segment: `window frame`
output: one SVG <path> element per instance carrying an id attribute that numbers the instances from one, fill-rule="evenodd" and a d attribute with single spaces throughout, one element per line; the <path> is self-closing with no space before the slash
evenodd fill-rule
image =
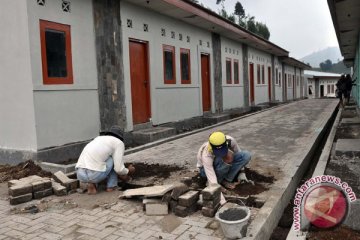
<path id="1" fill-rule="evenodd" d="M 260 85 L 261 83 L 261 75 L 260 64 L 257 64 L 257 84 Z"/>
<path id="2" fill-rule="evenodd" d="M 238 59 L 234 59 L 233 63 L 234 73 L 234 84 L 239 84 L 240 82 L 240 68 L 239 61 Z M 235 69 L 237 69 L 237 73 L 236 75 Z M 235 64 L 237 64 L 237 67 L 235 67 Z M 237 75 L 237 80 L 236 78 Z"/>
<path id="3" fill-rule="evenodd" d="M 176 61 L 175 63 L 176 57 L 175 46 L 174 46 L 163 44 L 163 70 L 164 84 L 176 84 Z M 165 55 L 165 51 L 169 51 L 173 53 L 172 60 L 173 79 L 166 79 L 166 70 Z"/>
<path id="4" fill-rule="evenodd" d="M 72 60 L 71 37 L 71 26 L 69 25 L 52 22 L 40 19 L 39 23 L 40 29 L 40 39 L 41 55 L 42 67 L 43 83 L 44 85 L 65 84 L 73 84 L 73 73 Z M 50 29 L 56 31 L 65 32 L 65 47 L 66 61 L 66 65 L 67 77 L 49 77 L 48 74 L 47 49 L 46 51 L 46 38 L 45 34 L 47 29 Z"/>
<path id="5" fill-rule="evenodd" d="M 261 80 L 261 84 L 265 85 L 265 67 L 263 64 L 261 67 L 261 72 L 262 76 Z"/>
<path id="6" fill-rule="evenodd" d="M 182 48 L 180 48 L 180 70 L 181 80 L 181 84 L 191 84 L 191 64 L 190 53 L 190 49 Z M 183 79 L 182 63 L 181 58 L 181 54 L 184 53 L 188 54 L 188 73 L 189 79 Z"/>
<path id="7" fill-rule="evenodd" d="M 226 58 L 225 64 L 226 78 L 226 83 L 228 84 L 232 84 L 232 59 L 230 58 Z M 227 72 L 228 74 L 227 68 L 228 64 L 226 63 L 230 62 L 229 67 L 230 65 L 230 72 L 229 70 L 230 74 L 230 79 L 228 79 L 228 75 Z"/>

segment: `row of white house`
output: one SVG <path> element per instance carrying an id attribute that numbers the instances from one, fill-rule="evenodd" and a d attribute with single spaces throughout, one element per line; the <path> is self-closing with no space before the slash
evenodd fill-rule
<path id="1" fill-rule="evenodd" d="M 285 101 L 302 98 L 308 94 L 303 72 L 309 66 L 289 56 L 288 51 L 241 28 L 205 8 L 186 0 L 6 0 L 2 0 L 0 11 L 0 29 L 2 33 L 0 45 L 0 113 L 0 162 L 12 162 L 30 158 L 39 158 L 40 153 L 68 151 L 75 151 L 79 143 L 96 137 L 100 130 L 104 130 L 115 124 L 130 132 L 139 124 L 148 123 L 155 125 L 202 116 L 206 113 L 219 113 L 234 109 L 239 109 L 266 102 Z"/>

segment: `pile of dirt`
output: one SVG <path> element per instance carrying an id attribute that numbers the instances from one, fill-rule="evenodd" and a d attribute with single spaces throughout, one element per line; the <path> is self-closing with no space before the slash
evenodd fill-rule
<path id="1" fill-rule="evenodd" d="M 340 227 L 328 229 L 311 229 L 309 234 L 308 235 L 307 240 L 320 240 L 343 239 L 360 240 L 360 232 L 351 229 L 343 226 L 340 226 Z"/>
<path id="2" fill-rule="evenodd" d="M 265 176 L 260 174 L 255 171 L 248 168 L 245 168 L 245 172 L 248 179 L 254 181 L 255 183 L 258 182 L 269 183 L 273 183 L 275 179 L 274 176 Z"/>
<path id="3" fill-rule="evenodd" d="M 4 182 L 10 180 L 23 178 L 32 175 L 37 175 L 43 177 L 51 177 L 53 173 L 42 170 L 42 168 L 34 163 L 31 159 L 27 161 L 19 164 L 15 166 L 7 165 L 0 165 L 0 182 Z"/>
<path id="4" fill-rule="evenodd" d="M 171 173 L 183 170 L 184 168 L 179 166 L 173 165 L 152 164 L 141 163 L 128 163 L 127 162 L 126 167 L 130 165 L 131 164 L 135 167 L 136 170 L 134 175 L 133 176 L 134 179 L 150 177 L 164 178 L 168 178 L 169 177 Z"/>

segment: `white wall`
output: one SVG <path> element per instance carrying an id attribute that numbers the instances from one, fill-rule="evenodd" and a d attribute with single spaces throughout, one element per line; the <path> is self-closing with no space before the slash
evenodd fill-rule
<path id="1" fill-rule="evenodd" d="M 320 81 L 319 88 L 319 97 L 320 95 L 320 86 L 323 85 L 324 85 L 324 97 L 336 97 L 335 92 L 336 88 L 336 84 L 338 80 L 337 78 L 333 79 L 329 78 L 320 78 L 319 81 Z M 333 85 L 334 92 L 331 92 L 331 86 Z M 330 91 L 328 91 L 328 86 L 330 86 Z"/>
<path id="2" fill-rule="evenodd" d="M 33 150 L 37 149 L 36 148 L 35 120 L 33 104 L 33 100 L 30 61 L 30 53 L 27 18 L 27 0 L 2 0 L 0 10 L 0 30 L 2 34 L 0 36 L 0 74 L 1 72 L 0 82 L 0 148 L 4 149 Z"/>
<path id="3" fill-rule="evenodd" d="M 286 84 L 287 88 L 287 100 L 292 100 L 294 99 L 293 92 L 293 77 L 295 73 L 294 67 L 285 64 L 284 66 L 285 70 L 284 71 L 286 75 L 287 73 L 287 80 Z M 291 81 L 289 81 L 289 80 L 290 77 Z M 289 82 L 290 82 L 290 84 L 289 86 Z"/>
<path id="4" fill-rule="evenodd" d="M 278 74 L 277 79 L 278 77 L 278 81 L 277 85 L 274 78 L 275 90 L 275 101 L 279 101 L 281 102 L 283 101 L 282 86 L 283 88 L 282 79 L 283 75 L 282 74 L 282 64 L 277 57 L 275 57 L 274 62 L 275 68 L 274 72 L 276 73 L 276 69 L 278 70 Z"/>
<path id="5" fill-rule="evenodd" d="M 223 37 L 221 37 L 221 42 L 222 72 L 223 99 L 223 106 L 224 110 L 235 108 L 240 108 L 244 106 L 244 90 L 243 67 L 243 61 L 242 44 Z M 227 58 L 231 59 L 232 84 L 227 84 L 226 79 L 226 60 Z M 234 61 L 237 60 L 239 64 L 239 83 L 234 85 Z"/>
<path id="6" fill-rule="evenodd" d="M 248 54 L 248 59 L 249 63 L 254 63 L 254 75 L 255 97 L 255 104 L 263 103 L 265 102 L 269 102 L 268 89 L 268 69 L 269 65 L 271 68 L 271 55 L 269 54 L 253 48 L 249 47 Z M 258 64 L 260 64 L 260 69 L 263 64 L 265 69 L 264 71 L 265 77 L 265 84 L 259 83 L 261 84 L 258 84 L 257 75 L 257 70 Z M 262 71 L 260 70 L 260 76 L 262 76 Z M 249 86 L 250 88 L 250 83 Z"/>
<path id="7" fill-rule="evenodd" d="M 28 15 L 30 39 L 31 61 L 32 78 L 34 87 L 34 91 L 36 120 L 36 128 L 38 139 L 38 149 L 89 139 L 97 135 L 100 127 L 99 108 L 97 90 L 97 70 L 96 61 L 94 28 L 92 4 L 92 0 L 83 0 L 71 1 L 71 12 L 63 12 L 61 6 L 61 1 L 53 0 L 47 0 L 45 6 L 39 6 L 36 1 L 27 1 L 28 5 Z M 68 25 L 71 27 L 71 44 L 72 52 L 73 84 L 59 85 L 43 85 L 39 21 L 40 19 Z"/>
<path id="8" fill-rule="evenodd" d="M 212 50 L 211 33 L 153 11 L 134 5 L 122 0 L 120 9 L 122 22 L 123 38 L 124 74 L 126 94 L 125 98 L 127 109 L 127 130 L 133 130 L 130 72 L 129 53 L 129 38 L 131 38 L 148 42 L 149 67 L 151 110 L 152 120 L 153 124 L 159 124 L 183 119 L 203 115 L 202 108 L 201 77 L 200 54 L 205 53 L 210 54 L 210 73 L 212 104 L 212 111 L 214 111 L 213 77 Z M 176 84 L 164 84 L 163 69 L 163 44 L 175 46 L 176 78 Z M 180 48 L 185 48 L 190 49 L 191 73 L 191 84 L 181 84 L 180 69 Z M 132 19 L 133 28 L 127 28 L 127 19 Z M 148 32 L 143 31 L 143 24 L 148 24 Z M 161 30 L 163 27 L 166 31 L 166 36 L 161 36 Z M 171 31 L 175 31 L 175 39 L 171 38 Z M 179 33 L 183 35 L 183 40 L 179 41 Z M 187 42 L 187 36 L 190 36 L 190 43 Z M 202 45 L 199 44 L 201 39 Z"/>

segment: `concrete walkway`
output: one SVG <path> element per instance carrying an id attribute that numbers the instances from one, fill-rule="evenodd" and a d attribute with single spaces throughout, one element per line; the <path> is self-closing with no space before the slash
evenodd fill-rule
<path id="1" fill-rule="evenodd" d="M 324 99 L 314 99 L 295 102 L 268 110 L 221 125 L 214 128 L 165 143 L 142 151 L 127 155 L 124 159 L 128 162 L 141 162 L 171 164 L 177 164 L 191 169 L 195 168 L 197 151 L 201 144 L 206 141 L 211 131 L 220 130 L 231 135 L 237 139 L 241 148 L 251 151 L 253 155 L 250 167 L 258 172 L 268 175 L 273 175 L 277 180 L 269 191 L 261 195 L 266 201 L 251 225 L 247 235 L 254 239 L 266 239 L 270 237 L 272 225 L 277 224 L 277 216 L 272 213 L 281 211 L 281 207 L 287 206 L 281 201 L 287 201 L 292 194 L 291 190 L 296 188 L 297 180 L 300 176 L 310 152 L 336 108 L 338 100 Z M 123 200 L 119 200 L 115 205 L 108 209 L 98 207 L 92 210 L 78 208 L 72 209 L 56 209 L 51 211 L 34 214 L 11 214 L 9 210 L 11 207 L 6 199 L 0 199 L 0 239 L 224 239 L 220 229 L 212 228 L 213 219 L 201 216 L 200 212 L 185 218 L 178 218 L 171 215 L 163 217 L 153 217 L 145 216 L 141 208 L 141 204 Z M 175 229 L 160 227 L 170 220 L 177 221 Z"/>

